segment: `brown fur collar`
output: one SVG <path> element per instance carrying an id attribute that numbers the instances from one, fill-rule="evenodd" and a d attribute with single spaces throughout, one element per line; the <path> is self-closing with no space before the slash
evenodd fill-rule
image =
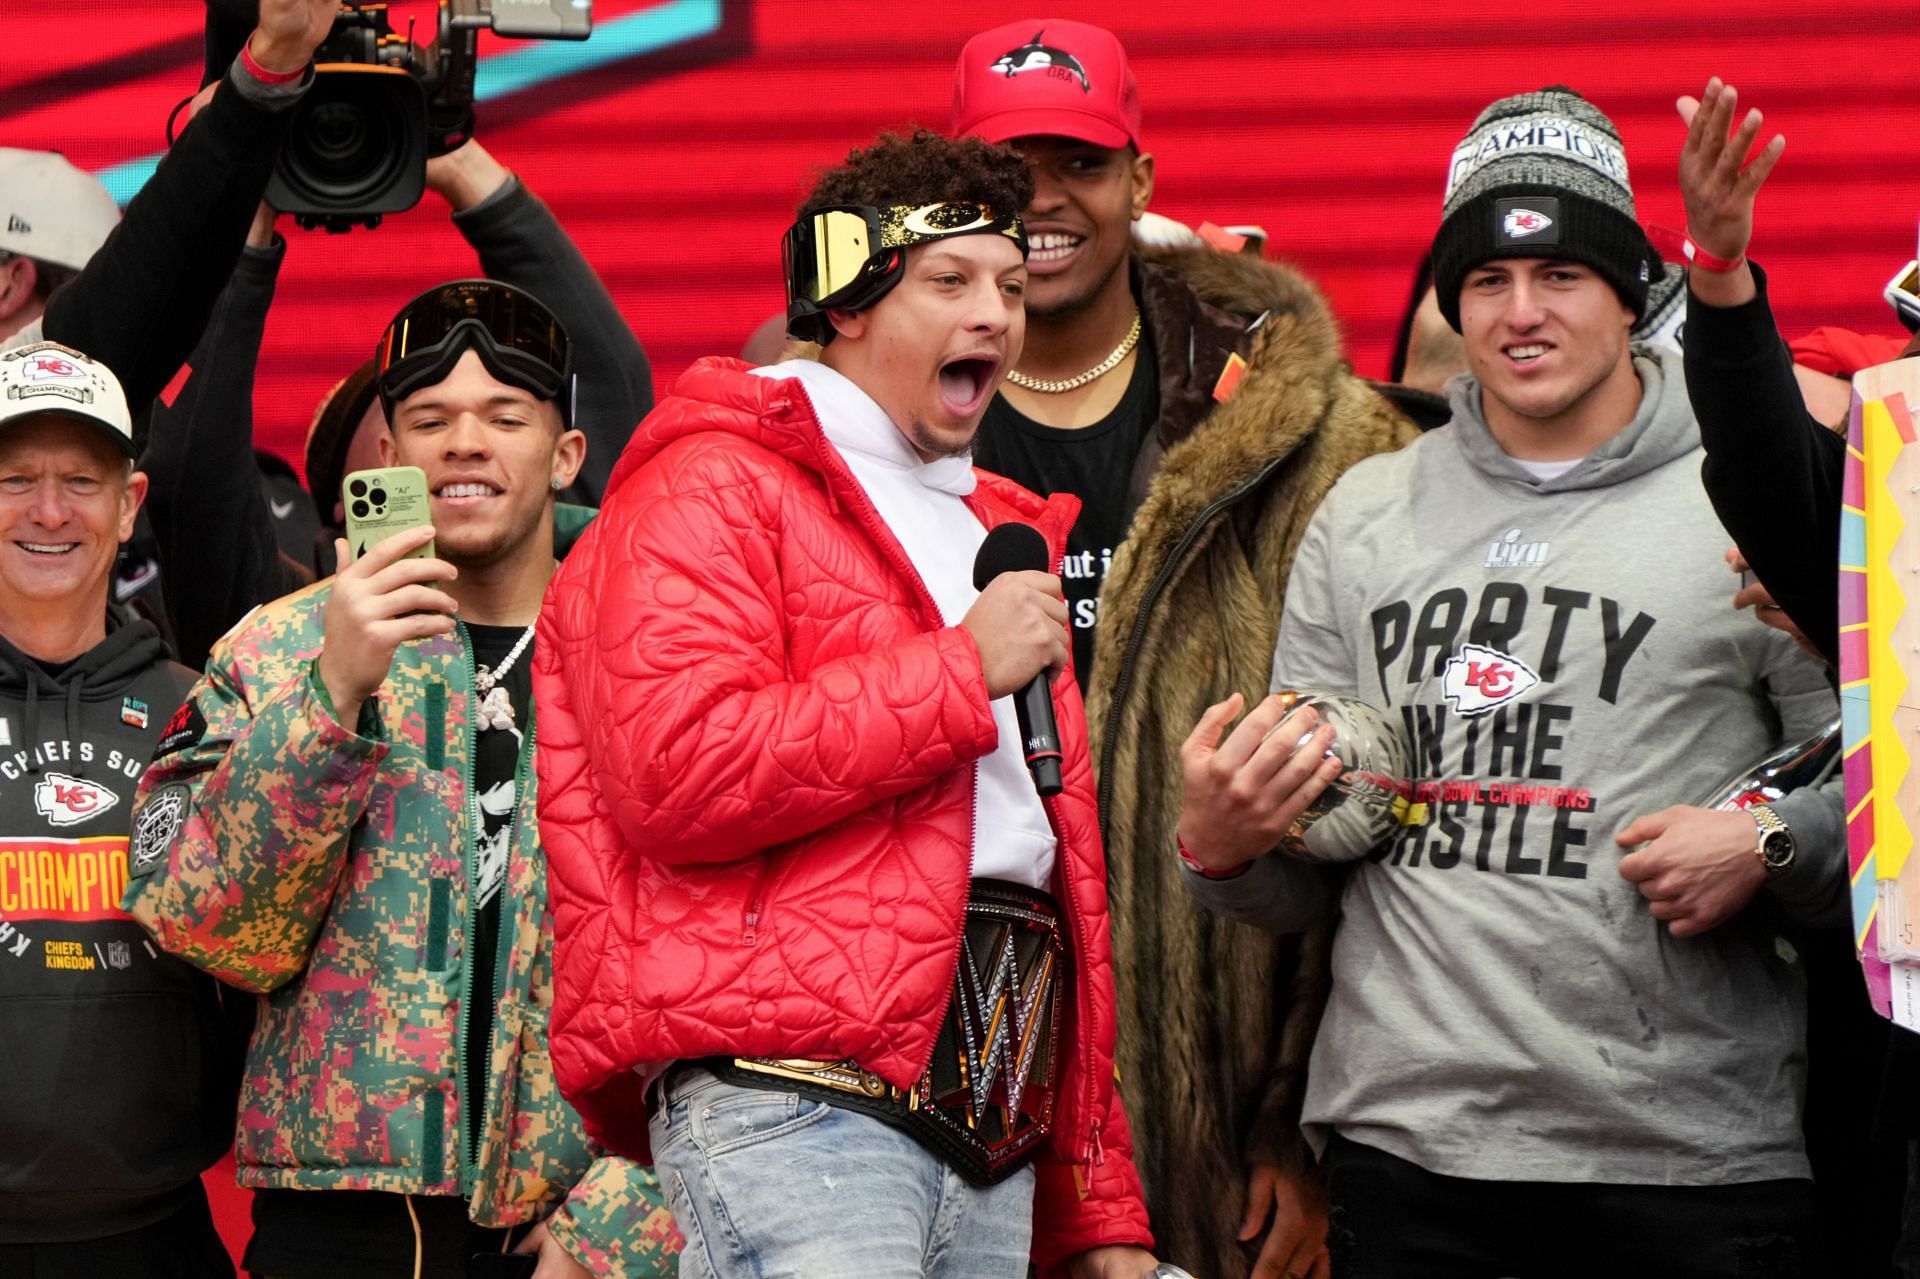
<path id="1" fill-rule="evenodd" d="M 1295 269 L 1284 264 L 1204 249 L 1142 251 L 1143 268 L 1163 272 L 1206 304 L 1250 317 L 1267 316 L 1252 336 L 1247 369 L 1232 397 L 1215 407 L 1202 426 L 1168 449 L 1128 535 L 1138 560 L 1158 562 L 1192 521 L 1213 500 L 1241 486 L 1302 445 L 1321 425 L 1334 398 L 1353 395 L 1356 383 L 1343 357 L 1339 327 L 1319 290 Z M 1369 390 L 1364 395 L 1388 418 L 1400 417 L 1385 401 Z M 1136 573 L 1133 583 L 1142 588 L 1145 580 Z"/>

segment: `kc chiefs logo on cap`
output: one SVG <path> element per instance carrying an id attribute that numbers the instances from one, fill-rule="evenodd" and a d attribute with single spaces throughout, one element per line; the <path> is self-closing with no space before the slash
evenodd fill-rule
<path id="1" fill-rule="evenodd" d="M 24 379 L 30 381 L 67 381 L 84 379 L 87 373 L 81 366 L 57 354 L 51 353 L 37 353 L 26 357 L 22 365 L 21 374 Z"/>
<path id="2" fill-rule="evenodd" d="M 1544 230 L 1553 223 L 1544 215 L 1528 209 L 1515 209 L 1507 214 L 1503 222 L 1503 231 L 1511 237 L 1517 238 L 1534 234 Z"/>
<path id="3" fill-rule="evenodd" d="M 1520 243 L 1531 244 L 1559 244 L 1561 210 L 1558 198 L 1547 196 L 1534 196 L 1520 199 L 1497 200 L 1495 207 L 1496 241 L 1503 245 Z"/>

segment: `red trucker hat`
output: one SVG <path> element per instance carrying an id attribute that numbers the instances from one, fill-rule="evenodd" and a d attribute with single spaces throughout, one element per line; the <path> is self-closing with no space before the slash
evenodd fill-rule
<path id="1" fill-rule="evenodd" d="M 954 136 L 976 136 L 995 143 L 1026 136 L 1061 136 L 1113 148 L 1139 144 L 1141 118 L 1137 84 L 1120 41 L 1104 28 L 1065 19 L 1033 19 L 1000 26 L 971 38 L 962 50 L 956 70 L 951 130 Z"/>

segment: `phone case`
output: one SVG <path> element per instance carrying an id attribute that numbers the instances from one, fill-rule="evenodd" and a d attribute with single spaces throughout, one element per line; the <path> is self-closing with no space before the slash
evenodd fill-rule
<path id="1" fill-rule="evenodd" d="M 355 471 L 342 481 L 350 559 L 358 560 L 370 549 L 392 536 L 431 522 L 430 495 L 424 473 L 419 467 L 406 466 Z M 433 541 L 411 553 L 410 558 L 431 558 L 436 554 Z"/>

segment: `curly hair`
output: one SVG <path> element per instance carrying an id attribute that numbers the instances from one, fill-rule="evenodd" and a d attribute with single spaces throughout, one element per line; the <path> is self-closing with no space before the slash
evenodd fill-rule
<path id="1" fill-rule="evenodd" d="M 873 145 L 850 152 L 845 162 L 821 173 L 796 215 L 803 218 L 820 209 L 838 205 L 913 206 L 945 201 L 983 202 L 1004 215 L 1023 211 L 1035 193 L 1029 164 L 1013 149 L 974 138 L 950 139 L 928 129 L 915 129 L 910 136 L 884 132 Z"/>

